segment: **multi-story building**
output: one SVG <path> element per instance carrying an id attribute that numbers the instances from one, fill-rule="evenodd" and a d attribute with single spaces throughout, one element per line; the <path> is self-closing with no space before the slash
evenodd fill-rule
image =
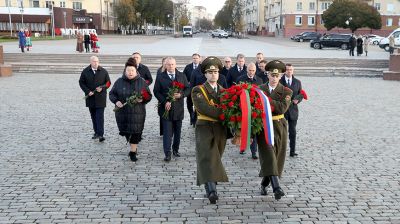
<path id="1" fill-rule="evenodd" d="M 245 29 L 245 31 L 259 34 L 263 30 L 265 29 L 264 16 L 264 8 L 265 0 L 244 0 L 242 1 L 243 7 L 243 14 Z"/>
<path id="2" fill-rule="evenodd" d="M 203 6 L 195 6 L 192 8 L 191 15 L 191 24 L 198 30 L 200 30 L 200 20 L 202 19 L 206 19 L 208 18 L 207 13 L 207 11 L 205 7 Z"/>
<path id="3" fill-rule="evenodd" d="M 113 7 L 117 0 L 58 0 L 54 1 L 38 0 L 4 0 L 0 2 L 0 32 L 5 32 L 10 31 L 10 23 L 13 31 L 23 28 L 27 28 L 34 32 L 45 34 L 49 34 L 52 29 L 54 23 L 55 33 L 58 35 L 68 29 L 96 29 L 98 33 L 105 33 L 114 32 L 117 28 L 117 23 L 113 11 Z"/>
<path id="4" fill-rule="evenodd" d="M 331 0 L 260 0 L 265 2 L 265 22 L 266 30 L 269 35 L 283 35 L 286 37 L 296 34 L 303 31 L 314 31 L 322 33 L 328 32 L 325 28 L 321 16 L 324 11 L 329 8 L 333 1 Z M 369 4 L 374 6 L 378 10 L 381 15 L 382 27 L 380 30 L 374 30 L 363 28 L 356 31 L 358 33 L 373 33 L 385 36 L 389 34 L 394 29 L 400 26 L 400 1 L 396 0 L 364 0 Z M 350 33 L 349 29 L 343 29 L 335 28 L 329 32 L 335 32 Z"/>

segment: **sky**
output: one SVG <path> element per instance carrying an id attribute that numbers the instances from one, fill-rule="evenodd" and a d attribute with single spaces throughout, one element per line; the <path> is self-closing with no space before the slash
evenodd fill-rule
<path id="1" fill-rule="evenodd" d="M 190 0 L 191 4 L 194 6 L 203 6 L 207 8 L 207 13 L 210 13 L 214 15 L 215 16 L 218 11 L 222 8 L 225 2 L 225 0 Z"/>

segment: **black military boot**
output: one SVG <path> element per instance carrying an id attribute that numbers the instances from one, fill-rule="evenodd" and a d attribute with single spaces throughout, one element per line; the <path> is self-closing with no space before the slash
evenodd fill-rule
<path id="1" fill-rule="evenodd" d="M 275 199 L 277 200 L 281 199 L 281 197 L 285 195 L 285 194 L 281 188 L 279 184 L 279 181 L 277 176 L 271 176 L 270 179 L 274 195 Z"/>
<path id="2" fill-rule="evenodd" d="M 133 152 L 131 151 L 129 152 L 129 156 L 131 160 L 131 161 L 136 162 L 138 160 L 137 157 L 137 152 Z"/>
<path id="3" fill-rule="evenodd" d="M 216 204 L 216 202 L 218 199 L 217 191 L 216 190 L 216 186 L 215 182 L 209 182 L 205 183 L 209 186 L 207 186 L 209 190 L 208 200 L 209 199 L 211 204 Z"/>
<path id="4" fill-rule="evenodd" d="M 270 183 L 270 178 L 267 176 L 266 176 L 264 177 L 263 178 L 261 182 L 261 195 L 267 195 L 267 191 L 266 186 L 267 188 Z"/>

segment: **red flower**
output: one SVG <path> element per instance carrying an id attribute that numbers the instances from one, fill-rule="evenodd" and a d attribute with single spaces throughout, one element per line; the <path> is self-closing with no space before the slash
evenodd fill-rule
<path id="1" fill-rule="evenodd" d="M 236 96 L 235 94 L 232 98 L 232 101 L 236 101 L 238 98 L 237 94 Z"/>
<path id="2" fill-rule="evenodd" d="M 222 109 L 222 110 L 226 110 L 227 108 L 227 106 L 223 104 L 220 106 Z"/>
<path id="3" fill-rule="evenodd" d="M 250 98 L 250 103 L 253 104 L 254 104 L 255 100 L 254 102 L 254 98 Z"/>
<path id="4" fill-rule="evenodd" d="M 242 88 L 247 89 L 248 89 L 248 85 L 249 84 L 245 83 L 243 85 L 242 83 Z"/>
<path id="5" fill-rule="evenodd" d="M 110 80 L 109 82 L 108 80 L 106 83 L 106 88 L 109 88 L 111 84 Z"/>
<path id="6" fill-rule="evenodd" d="M 232 101 L 228 103 L 229 108 L 230 107 L 233 107 L 234 105 L 234 101 L 233 103 Z"/>
<path id="7" fill-rule="evenodd" d="M 249 94 L 251 98 L 254 98 L 256 96 L 256 92 L 252 89 L 250 92 L 250 94 Z"/>
<path id="8" fill-rule="evenodd" d="M 308 100 L 308 96 L 306 92 L 302 89 L 300 92 L 301 95 L 303 95 L 303 98 L 306 100 Z"/>
<path id="9" fill-rule="evenodd" d="M 225 120 L 225 115 L 224 114 L 220 114 L 219 119 L 221 120 Z"/>
<path id="10" fill-rule="evenodd" d="M 236 117 L 236 121 L 241 122 L 242 121 L 242 117 L 243 116 L 239 115 L 237 116 Z"/>
<path id="11" fill-rule="evenodd" d="M 150 94 L 146 91 L 148 90 L 144 89 L 141 91 L 141 93 L 143 100 L 147 101 L 148 100 L 150 99 Z"/>
<path id="12" fill-rule="evenodd" d="M 231 116 L 230 119 L 231 122 L 235 122 L 236 120 L 235 116 Z"/>
<path id="13" fill-rule="evenodd" d="M 257 117 L 257 113 L 253 111 L 251 115 L 251 116 L 253 119 Z"/>

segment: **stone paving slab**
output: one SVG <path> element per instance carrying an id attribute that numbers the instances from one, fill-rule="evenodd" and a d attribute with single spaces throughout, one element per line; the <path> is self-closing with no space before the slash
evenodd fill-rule
<path id="1" fill-rule="evenodd" d="M 271 195 L 259 196 L 259 162 L 250 159 L 250 153 L 241 156 L 237 148 L 228 143 L 223 159 L 230 181 L 218 185 L 220 199 L 217 205 L 210 205 L 204 197 L 203 187 L 195 186 L 196 167 L 195 163 L 194 130 L 188 123 L 187 114 L 183 124 L 181 149 L 182 157 L 173 159 L 168 163 L 163 162 L 162 138 L 158 136 L 158 119 L 155 108 L 156 100 L 149 102 L 143 140 L 139 146 L 139 161 L 133 164 L 128 157 L 128 147 L 118 133 L 111 105 L 106 108 L 105 117 L 106 142 L 99 143 L 90 139 L 92 134 L 89 111 L 84 107 L 83 95 L 78 86 L 79 74 L 26 74 L 18 73 L 11 77 L 0 79 L 0 223 L 322 223 L 400 223 L 400 198 L 398 146 L 400 142 L 400 118 L 396 115 L 400 109 L 398 97 L 400 93 L 399 83 L 374 78 L 300 77 L 311 100 L 301 103 L 298 127 L 298 158 L 287 158 L 284 175 L 281 182 L 287 196 L 276 202 Z M 112 75 L 112 82 L 120 75 Z"/>

